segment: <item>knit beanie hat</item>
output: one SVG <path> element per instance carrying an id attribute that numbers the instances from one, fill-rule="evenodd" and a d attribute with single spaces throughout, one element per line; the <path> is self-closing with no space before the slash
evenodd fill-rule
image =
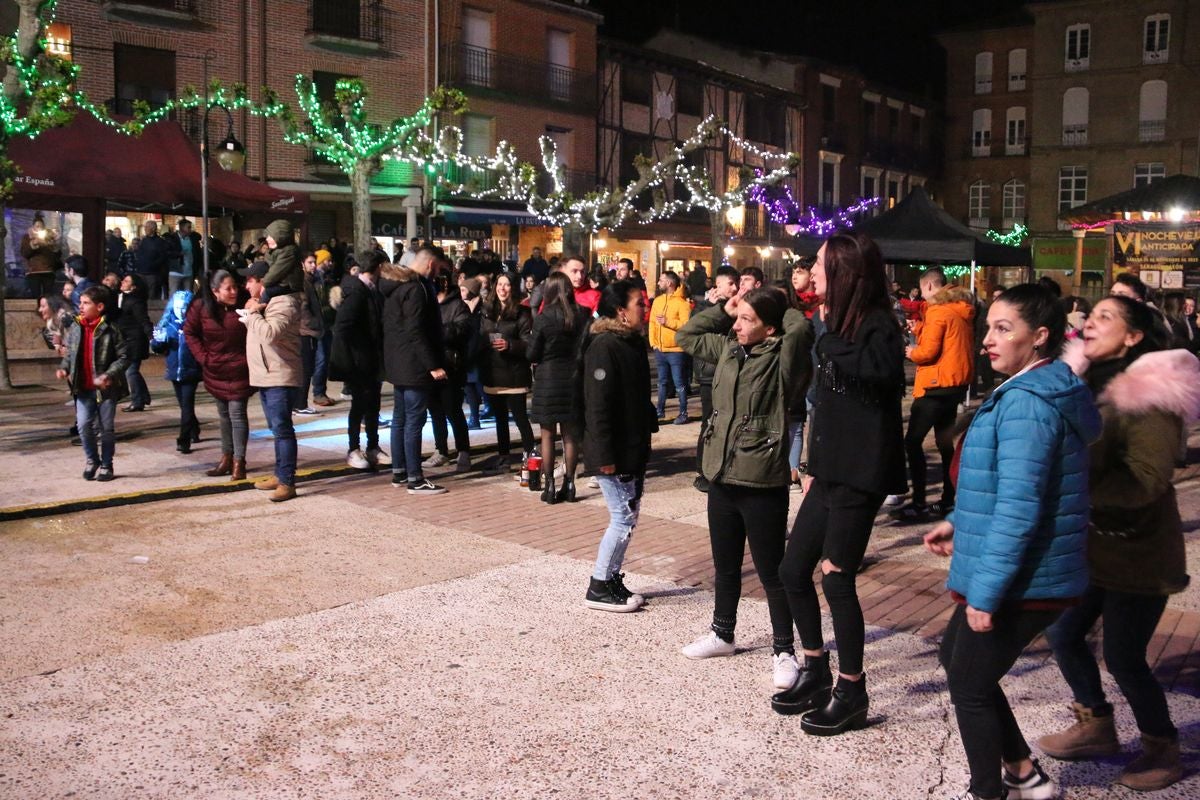
<path id="1" fill-rule="evenodd" d="M 275 240 L 277 246 L 284 246 L 294 244 L 294 229 L 293 225 L 289 220 L 283 219 L 278 219 L 269 224 L 265 230 L 265 234 Z"/>

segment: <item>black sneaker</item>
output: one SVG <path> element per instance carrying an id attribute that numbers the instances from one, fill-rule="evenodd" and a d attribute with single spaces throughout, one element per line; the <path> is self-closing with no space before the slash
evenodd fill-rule
<path id="1" fill-rule="evenodd" d="M 953 505 L 947 505 L 942 502 L 931 503 L 927 507 L 927 512 L 930 517 L 934 519 L 944 519 L 947 515 L 953 511 Z"/>
<path id="2" fill-rule="evenodd" d="M 644 596 L 634 593 L 625 586 L 623 579 L 625 573 L 618 573 L 608 580 L 610 588 L 615 595 L 626 601 L 631 601 L 636 602 L 639 607 L 644 603 Z"/>
<path id="3" fill-rule="evenodd" d="M 97 481 L 105 482 L 113 480 L 114 477 L 113 466 L 102 466 L 98 471 L 96 478 Z"/>
<path id="4" fill-rule="evenodd" d="M 408 482 L 406 472 L 393 472 L 392 477 L 391 484 L 393 488 L 403 488 L 407 486 Z"/>
<path id="5" fill-rule="evenodd" d="M 434 495 L 446 493 L 448 490 L 444 487 L 433 483 L 425 478 L 423 478 L 415 482 L 409 482 L 407 485 L 407 492 L 411 495 Z"/>
<path id="6" fill-rule="evenodd" d="M 637 610 L 641 604 L 634 599 L 641 600 L 638 595 L 623 596 L 614 588 L 612 580 L 605 581 L 592 578 L 585 599 L 585 605 L 590 609 L 621 613 L 627 613 Z"/>
<path id="7" fill-rule="evenodd" d="M 97 463 L 89 461 L 86 464 L 82 474 L 83 480 L 91 481 L 95 479 L 99 466 Z"/>
<path id="8" fill-rule="evenodd" d="M 1060 796 L 1060 791 L 1058 786 L 1042 769 L 1037 759 L 1032 759 L 1033 770 L 1026 778 L 1022 779 L 1014 775 L 1005 767 L 1002 771 L 1002 779 L 1008 800 L 1051 800 Z"/>
<path id="9" fill-rule="evenodd" d="M 903 523 L 912 524 L 929 521 L 932 517 L 930 511 L 930 507 L 924 504 L 911 503 L 889 512 L 889 516 L 895 521 Z"/>

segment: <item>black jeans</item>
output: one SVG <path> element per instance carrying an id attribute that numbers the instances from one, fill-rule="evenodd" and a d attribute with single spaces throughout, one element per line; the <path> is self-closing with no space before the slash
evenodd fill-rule
<path id="1" fill-rule="evenodd" d="M 1172 738 L 1177 735 L 1163 691 L 1147 662 L 1146 651 L 1169 598 L 1163 595 L 1143 595 L 1116 591 L 1090 586 L 1077 606 L 1068 609 L 1046 632 L 1059 667 L 1077 702 L 1092 709 L 1107 707 L 1097 662 L 1085 638 L 1097 620 L 1102 618 L 1105 668 L 1112 675 L 1129 704 L 1140 730 L 1147 735 Z"/>
<path id="2" fill-rule="evenodd" d="M 812 573 L 826 559 L 841 570 L 822 575 L 822 589 L 831 613 L 838 652 L 839 670 L 848 675 L 859 675 L 863 670 L 865 625 L 856 587 L 856 577 L 872 532 L 875 519 L 885 495 L 866 492 L 844 485 L 815 478 L 804 498 L 794 523 L 779 571 L 804 650 L 818 650 L 824 647 L 819 604 Z"/>
<path id="3" fill-rule="evenodd" d="M 309 392 L 316 361 L 317 337 L 300 335 L 300 348 L 302 367 L 302 385 L 293 388 L 291 401 L 293 410 L 302 410 L 308 408 Z"/>
<path id="4" fill-rule="evenodd" d="M 439 381 L 430 394 L 429 411 L 432 423 L 436 451 L 443 455 L 448 455 L 448 439 L 447 420 L 453 432 L 456 450 L 461 453 L 469 452 L 470 446 L 467 423 L 463 412 L 464 390 L 462 385 L 455 384 L 451 381 Z"/>
<path id="5" fill-rule="evenodd" d="M 789 492 L 786 486 L 766 489 L 735 486 L 714 482 L 707 494 L 707 512 L 715 574 L 714 585 L 715 603 L 712 630 L 726 641 L 733 640 L 742 583 L 742 567 L 747 540 L 755 568 L 766 595 L 772 628 L 774 653 L 793 652 L 794 644 L 793 623 L 779 573 L 779 564 L 784 552 Z"/>
<path id="6" fill-rule="evenodd" d="M 344 384 L 344 391 L 351 395 L 351 400 L 347 423 L 348 451 L 360 449 L 360 429 L 365 429 L 367 449 L 379 447 L 378 429 L 381 400 L 381 383 L 376 381 L 358 381 L 346 380 Z"/>
<path id="7" fill-rule="evenodd" d="M 199 423 L 195 413 L 195 400 L 198 386 L 198 382 L 191 381 L 187 382 L 177 381 L 172 381 L 176 398 L 180 411 L 180 425 L 179 440 L 190 440 L 193 433 L 199 431 Z"/>
<path id="8" fill-rule="evenodd" d="M 1002 796 L 1001 762 L 1012 763 L 1030 757 L 1030 750 L 1000 686 L 1000 680 L 1010 670 L 1025 647 L 1059 616 L 1059 610 L 1022 610 L 1018 608 L 1002 608 L 993 615 L 993 630 L 981 633 L 972 631 L 967 622 L 966 607 L 960 604 L 955 609 L 944 634 L 938 657 L 946 672 L 949 691 L 971 775 L 970 789 L 979 797 L 997 798 Z"/>
<path id="9" fill-rule="evenodd" d="M 498 453 L 502 456 L 507 456 L 510 452 L 510 433 L 508 421 L 510 412 L 520 434 L 523 453 L 529 453 L 534 447 L 534 438 L 526 407 L 526 393 L 519 394 L 487 394 L 488 399 L 495 418 Z"/>
<path id="10" fill-rule="evenodd" d="M 905 437 L 905 445 L 912 485 L 912 502 L 916 505 L 926 504 L 927 465 L 923 442 L 930 430 L 934 431 L 936 445 L 942 461 L 942 505 L 951 508 L 955 500 L 955 491 L 950 478 L 950 467 L 954 452 L 953 429 L 958 407 L 965 397 L 965 390 L 951 394 L 925 395 L 914 400 L 911 407 L 908 431 Z"/>

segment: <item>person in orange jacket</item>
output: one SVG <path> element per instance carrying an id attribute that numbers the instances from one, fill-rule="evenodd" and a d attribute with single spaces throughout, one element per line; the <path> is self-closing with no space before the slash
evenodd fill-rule
<path id="1" fill-rule="evenodd" d="M 649 329 L 649 343 L 655 354 L 658 379 L 657 415 L 659 419 L 664 419 L 668 380 L 674 384 L 679 401 L 679 413 L 673 424 L 686 424 L 689 420 L 687 412 L 687 402 L 686 355 L 676 341 L 675 334 L 690 318 L 691 306 L 681 289 L 681 281 L 676 273 L 668 271 L 663 273 L 658 284 L 658 292 L 651 306 Z"/>
<path id="2" fill-rule="evenodd" d="M 953 430 L 959 404 L 963 402 L 973 378 L 975 305 L 971 293 L 962 287 L 948 286 L 942 269 L 933 268 L 923 274 L 919 283 L 921 294 L 926 303 L 923 322 L 918 328 L 916 345 L 906 347 L 906 354 L 917 366 L 909 424 L 905 442 L 912 489 L 911 503 L 892 512 L 892 516 L 903 523 L 943 517 L 953 508 L 955 499 L 954 488 L 949 475 L 954 451 Z M 923 441 L 932 428 L 942 463 L 943 488 L 941 502 L 932 504 L 926 502 L 926 460 Z"/>

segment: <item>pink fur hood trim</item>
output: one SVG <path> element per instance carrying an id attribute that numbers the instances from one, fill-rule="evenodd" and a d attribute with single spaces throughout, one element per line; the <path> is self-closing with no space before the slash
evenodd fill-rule
<path id="1" fill-rule="evenodd" d="M 1183 349 L 1172 349 L 1144 354 L 1110 381 L 1098 400 L 1110 403 L 1123 413 L 1136 414 L 1154 411 L 1164 411 L 1179 417 L 1187 424 L 1194 423 L 1200 416 L 1200 359 Z"/>

